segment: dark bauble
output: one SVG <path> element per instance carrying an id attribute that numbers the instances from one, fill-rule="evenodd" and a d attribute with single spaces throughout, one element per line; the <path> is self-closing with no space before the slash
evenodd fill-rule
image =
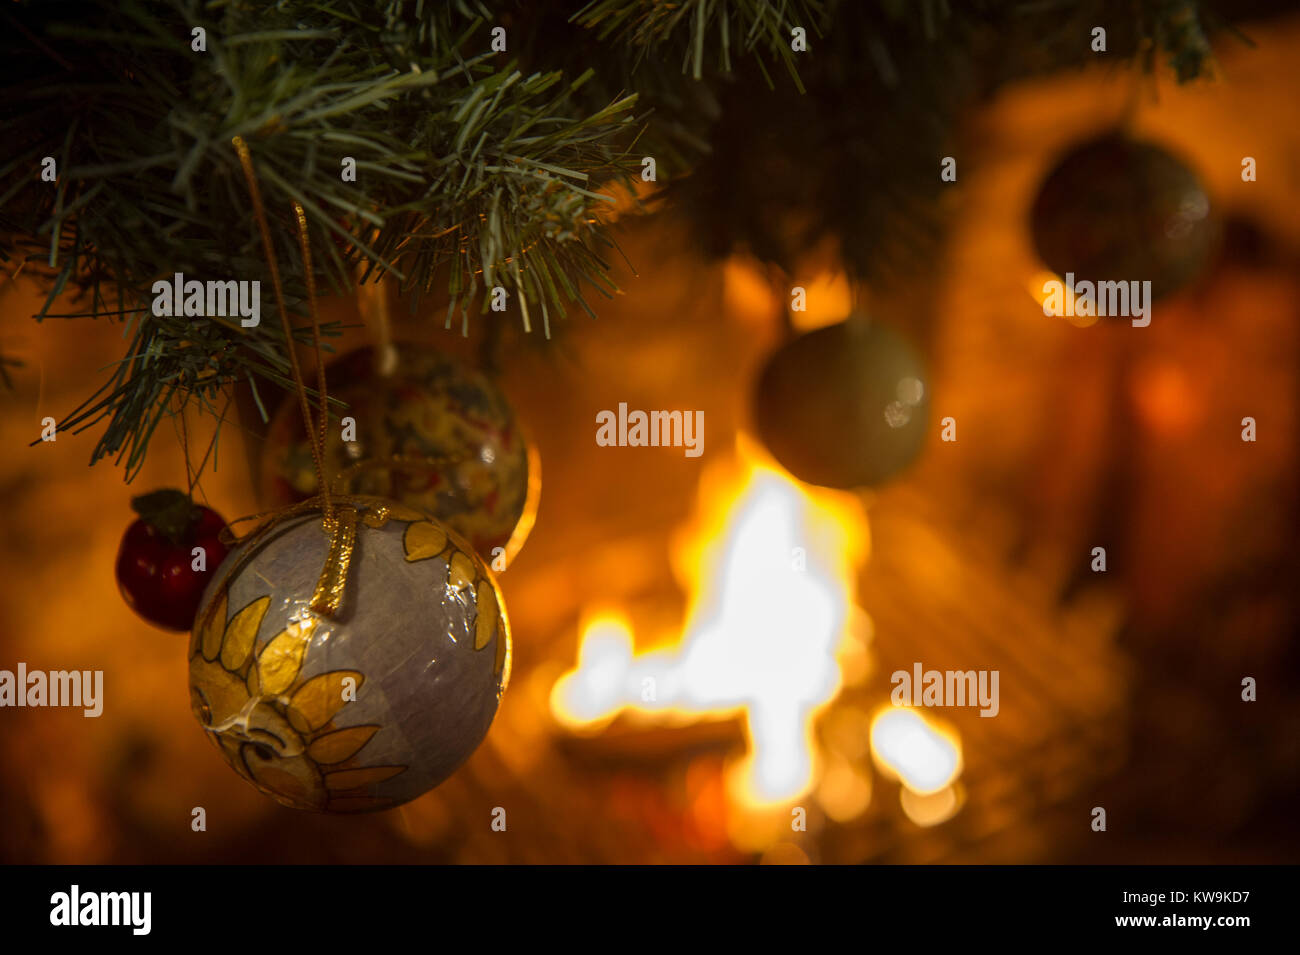
<path id="1" fill-rule="evenodd" d="M 753 405 L 759 435 L 777 461 L 799 479 L 814 485 L 845 489 L 876 484 L 897 474 L 917 457 L 925 441 L 929 407 L 927 374 L 917 353 L 893 330 L 878 323 L 854 320 L 803 334 L 775 352 L 760 375 Z"/>
<path id="2" fill-rule="evenodd" d="M 1192 168 L 1163 148 L 1110 133 L 1072 148 L 1047 175 L 1032 206 L 1030 227 L 1037 252 L 1047 267 L 1062 277 L 1072 272 L 1076 281 L 1150 281 L 1153 299 L 1180 289 L 1199 274 L 1218 245 L 1220 229 L 1203 186 Z"/>

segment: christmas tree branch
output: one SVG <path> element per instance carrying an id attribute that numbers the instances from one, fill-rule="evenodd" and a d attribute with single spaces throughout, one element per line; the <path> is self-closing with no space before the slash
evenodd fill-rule
<path id="1" fill-rule="evenodd" d="M 105 429 L 91 460 L 115 454 L 133 477 L 172 398 L 208 406 L 216 390 L 255 377 L 286 384 L 288 344 L 274 321 L 247 328 L 230 319 L 159 316 L 148 309 L 152 283 L 179 272 L 196 279 L 260 280 L 269 296 L 266 270 L 231 138 L 246 137 L 267 204 L 289 308 L 302 316 L 306 286 L 290 207 L 295 200 L 306 210 L 320 283 L 347 290 L 357 261 L 369 262 L 368 279 L 389 273 L 402 290 L 428 294 L 442 276 L 451 312 L 459 308 L 465 329 L 473 302 L 485 311 L 490 288 L 501 286 L 517 295 L 526 323 L 531 301 L 548 331 L 550 316 L 574 304 L 589 310 L 583 288 L 613 289 L 601 251 L 609 245 L 594 209 L 608 201 L 599 189 L 629 173 L 615 140 L 632 129 L 632 95 L 584 113 L 569 101 L 587 77 L 565 80 L 558 72 L 525 74 L 491 51 L 481 6 L 431 4 L 293 3 L 263 6 L 93 2 L 71 19 L 58 5 L 18 7 L 24 41 L 3 48 L 9 96 L 0 108 L 0 133 L 15 148 L 1 170 L 9 187 L 0 201 L 0 258 L 45 273 L 49 293 L 37 318 L 54 317 L 53 302 L 66 291 L 77 291 L 85 309 L 61 317 L 113 316 L 127 323 L 130 347 L 103 388 L 60 423 L 60 430 Z M 56 164 L 56 182 L 38 179 L 47 156 Z M 195 28 L 205 31 L 202 51 L 192 47 Z M 354 161 L 355 181 L 343 172 Z"/>
<path id="2" fill-rule="evenodd" d="M 819 34 L 827 5 L 817 0 L 789 0 L 775 3 L 768 0 L 684 0 L 672 4 L 631 0 L 592 0 L 571 18 L 575 24 L 595 31 L 600 42 L 615 37 L 635 51 L 637 65 L 650 54 L 662 56 L 669 41 L 676 41 L 683 60 L 682 69 L 697 80 L 703 78 L 710 50 L 716 48 L 722 71 L 732 70 L 731 52 L 734 47 L 748 54 L 760 53 L 780 59 L 799 90 L 803 92 L 792 44 L 792 31 L 801 27 L 809 38 Z M 759 56 L 756 60 L 770 87 L 771 81 Z"/>

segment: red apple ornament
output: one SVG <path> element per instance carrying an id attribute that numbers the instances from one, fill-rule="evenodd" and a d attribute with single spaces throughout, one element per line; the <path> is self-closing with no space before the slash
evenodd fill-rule
<path id="1" fill-rule="evenodd" d="M 223 518 L 210 508 L 195 504 L 188 495 L 177 490 L 165 489 L 133 498 L 131 507 L 140 516 L 125 531 L 116 561 L 116 576 L 123 598 L 138 615 L 157 626 L 177 631 L 190 631 L 206 585 L 229 551 L 218 536 L 225 526 Z"/>

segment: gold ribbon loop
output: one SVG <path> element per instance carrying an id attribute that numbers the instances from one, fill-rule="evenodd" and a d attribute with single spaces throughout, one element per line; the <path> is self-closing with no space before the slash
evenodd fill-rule
<path id="1" fill-rule="evenodd" d="M 326 382 L 315 298 L 314 278 L 306 215 L 300 203 L 293 202 L 312 324 L 313 342 L 317 360 L 319 411 L 319 424 L 313 421 L 307 394 L 298 358 L 266 215 L 249 148 L 241 136 L 233 136 L 232 141 L 246 179 L 279 311 L 297 397 L 306 430 L 310 440 L 319 493 L 309 500 L 272 512 L 265 512 L 232 521 L 228 527 L 251 520 L 265 519 L 261 525 L 240 540 L 228 529 L 222 531 L 223 540 L 245 547 L 245 552 L 232 570 L 231 576 L 241 568 L 256 550 L 256 546 L 272 528 L 287 518 L 317 510 L 323 512 L 323 527 L 330 537 L 330 547 L 310 605 L 312 612 L 328 617 L 333 616 L 341 606 L 354 546 L 358 513 L 357 500 L 336 510 L 325 475 L 325 435 L 328 422 Z M 381 526 L 387 517 L 386 508 L 378 523 L 370 526 Z"/>

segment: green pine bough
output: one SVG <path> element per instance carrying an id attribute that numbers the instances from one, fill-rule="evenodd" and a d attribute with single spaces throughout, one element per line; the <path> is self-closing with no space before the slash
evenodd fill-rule
<path id="1" fill-rule="evenodd" d="M 591 75 L 566 78 L 556 71 L 527 73 L 491 49 L 479 11 L 439 3 L 391 5 L 284 3 L 273 6 L 109 2 L 6 10 L 8 84 L 0 118 L 6 158 L 0 171 L 0 253 L 10 274 L 22 269 L 45 273 L 50 291 L 37 318 L 115 317 L 125 323 L 130 346 L 103 386 L 59 425 L 64 433 L 103 425 L 92 460 L 115 454 L 133 476 L 159 423 L 189 400 L 216 414 L 218 396 L 230 383 L 262 379 L 289 385 L 286 343 L 278 320 L 243 329 L 238 320 L 158 315 L 149 309 L 153 282 L 179 272 L 196 278 L 261 280 L 267 316 L 275 314 L 265 259 L 232 137 L 243 136 L 252 152 L 290 311 L 305 315 L 307 289 L 292 202 L 306 211 L 318 287 L 339 291 L 350 287 L 362 262 L 363 280 L 385 274 L 406 293 L 428 294 L 441 277 L 453 312 L 487 306 L 485 290 L 502 285 L 544 317 L 614 289 L 603 254 L 610 245 L 596 208 L 611 201 L 600 189 L 638 169 L 619 144 L 633 139 L 633 94 L 586 112 L 572 98 Z M 53 303 L 70 290 L 79 291 L 77 311 L 54 312 Z M 55 181 L 38 180 L 47 156 L 54 160 Z"/>

